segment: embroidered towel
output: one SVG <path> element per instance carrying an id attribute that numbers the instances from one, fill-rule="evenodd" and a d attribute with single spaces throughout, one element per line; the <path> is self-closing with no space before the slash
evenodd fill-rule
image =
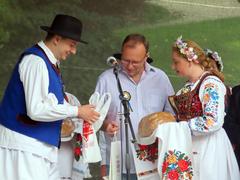
<path id="1" fill-rule="evenodd" d="M 161 179 L 165 180 L 170 179 L 180 179 L 189 180 L 193 179 L 192 152 L 192 145 L 191 132 L 188 126 L 188 122 L 183 122 L 177 123 L 167 123 L 158 126 L 155 136 L 159 138 L 158 155 L 158 170 Z"/>
<path id="2" fill-rule="evenodd" d="M 151 136 L 142 138 L 137 134 L 138 143 L 148 145 L 154 143 L 158 137 L 158 164 L 157 166 L 160 179 L 166 180 L 171 179 L 180 179 L 189 180 L 193 178 L 192 155 L 192 143 L 191 132 L 188 126 L 187 122 L 179 122 L 181 123 L 173 122 L 169 122 L 171 123 L 166 123 L 158 125 L 157 130 L 156 128 Z"/>
<path id="3" fill-rule="evenodd" d="M 96 111 L 100 113 L 100 116 L 98 120 L 92 125 L 85 121 L 81 122 L 76 122 L 76 127 L 75 132 L 82 134 L 82 154 L 84 163 L 92 163 L 101 161 L 101 158 L 100 149 L 98 145 L 97 137 L 96 136 L 96 132 L 100 129 L 108 111 L 111 101 L 111 97 L 110 93 L 104 93 L 101 97 L 98 92 L 96 92 L 89 98 L 89 103 L 96 106 Z"/>
<path id="4" fill-rule="evenodd" d="M 79 160 L 80 161 L 74 161 L 73 148 L 72 139 L 74 135 L 74 131 L 69 137 L 61 137 L 61 141 L 62 141 L 59 151 L 59 164 L 60 176 L 63 178 L 68 179 L 72 178 L 72 180 L 77 180 L 91 177 L 90 171 L 89 168 L 88 163 L 85 163 L 84 164 L 82 156 Z M 77 106 L 79 106 L 81 105 L 79 101 L 75 96 L 71 94 L 66 92 L 66 95 L 68 99 L 69 104 Z M 77 122 L 81 121 L 80 119 L 76 118 L 72 118 L 68 120 L 72 120 L 73 122 Z"/>

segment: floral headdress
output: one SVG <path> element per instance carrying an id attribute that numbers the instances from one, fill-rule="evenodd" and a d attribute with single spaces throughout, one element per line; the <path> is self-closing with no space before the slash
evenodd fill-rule
<path id="1" fill-rule="evenodd" d="M 188 44 L 182 40 L 182 36 L 178 37 L 175 43 L 176 47 L 179 49 L 180 53 L 186 56 L 188 61 L 192 61 L 194 60 L 195 62 L 199 62 L 197 61 L 196 61 L 198 57 L 198 56 L 194 51 L 193 47 L 188 47 Z"/>
<path id="2" fill-rule="evenodd" d="M 224 71 L 223 70 L 223 63 L 221 58 L 216 51 L 213 51 L 209 49 L 206 49 L 204 50 L 207 57 L 210 57 L 216 62 L 220 72 Z"/>

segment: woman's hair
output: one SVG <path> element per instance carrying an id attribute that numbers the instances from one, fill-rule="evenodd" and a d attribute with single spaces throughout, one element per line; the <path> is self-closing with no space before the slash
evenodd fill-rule
<path id="1" fill-rule="evenodd" d="M 224 77 L 222 73 L 218 70 L 216 69 L 216 65 L 215 61 L 206 56 L 206 55 L 203 49 L 195 42 L 191 40 L 187 40 L 185 41 L 180 38 L 173 44 L 172 49 L 173 51 L 178 53 L 179 55 L 180 56 L 184 58 L 188 61 L 192 61 L 198 64 L 206 71 L 208 71 L 220 78 L 223 82 L 224 81 Z"/>
<path id="2" fill-rule="evenodd" d="M 206 56 L 206 62 L 205 60 L 206 66 L 205 68 L 206 70 L 211 72 L 217 76 L 223 81 L 224 81 L 224 76 L 222 72 L 221 72 L 219 67 L 217 63 L 213 58 L 214 57 L 208 56 Z"/>
<path id="3" fill-rule="evenodd" d="M 214 68 L 219 71 L 222 72 L 224 67 L 223 64 L 222 58 L 219 56 L 218 52 L 210 50 L 211 49 L 204 49 L 206 56 L 211 62 L 212 60 L 213 65 L 213 69 Z"/>

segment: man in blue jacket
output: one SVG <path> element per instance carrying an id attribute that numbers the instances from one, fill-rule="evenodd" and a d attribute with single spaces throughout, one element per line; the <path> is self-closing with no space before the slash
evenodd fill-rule
<path id="1" fill-rule="evenodd" d="M 77 117 L 92 123 L 98 119 L 99 115 L 94 109 L 95 107 L 91 105 L 84 105 L 79 107 L 70 105 L 65 96 L 61 75 L 58 66 L 60 61 L 64 60 L 70 55 L 76 53 L 78 42 L 87 43 L 81 39 L 82 25 L 81 21 L 74 17 L 66 15 L 60 14 L 54 18 L 51 26 L 41 26 L 41 28 L 47 32 L 46 38 L 22 53 L 12 73 L 11 77 L 0 105 L 0 161 L 1 177 L 5 180 L 15 180 L 19 179 L 30 180 L 54 180 L 59 179 L 59 174 L 57 166 L 57 152 L 60 145 L 60 135 L 62 120 L 68 117 Z"/>

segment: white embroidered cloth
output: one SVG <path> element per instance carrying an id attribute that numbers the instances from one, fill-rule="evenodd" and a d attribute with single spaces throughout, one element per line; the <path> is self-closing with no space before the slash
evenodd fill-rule
<path id="1" fill-rule="evenodd" d="M 157 167 L 160 179 L 166 180 L 171 178 L 188 180 L 193 178 L 192 155 L 192 142 L 191 133 L 189 128 L 187 122 L 179 122 L 181 123 L 173 122 L 168 123 L 160 124 L 150 137 L 142 138 L 137 135 L 137 139 L 139 144 L 144 144 L 148 145 L 154 143 L 157 137 L 158 139 L 158 160 Z"/>
<path id="2" fill-rule="evenodd" d="M 89 163 L 98 162 L 102 160 L 100 152 L 100 148 L 99 148 L 97 139 L 96 134 L 96 133 L 100 128 L 102 125 L 108 111 L 111 101 L 111 97 L 110 93 L 104 93 L 101 97 L 98 92 L 96 92 L 89 98 L 89 103 L 96 106 L 95 110 L 100 113 L 100 116 L 98 120 L 92 125 L 87 122 L 83 121 L 82 122 L 76 121 L 75 123 L 76 127 L 74 131 L 74 132 L 82 134 L 83 146 L 82 151 L 83 159 L 84 163 Z"/>
<path id="3" fill-rule="evenodd" d="M 74 133 L 72 133 L 70 137 L 62 137 L 61 140 L 62 142 L 59 151 L 58 155 L 59 159 L 58 162 L 60 173 L 60 177 L 65 178 L 72 178 L 72 180 L 87 178 L 91 177 L 91 176 L 88 164 L 83 162 L 82 157 L 76 164 L 75 162 L 73 167 L 73 163 L 74 159 L 73 150 L 72 139 L 74 135 Z M 79 106 L 81 105 L 79 101 L 75 96 L 71 94 L 66 92 L 69 104 L 77 106 Z M 76 122 L 81 120 L 77 118 L 75 118 L 71 119 Z"/>

